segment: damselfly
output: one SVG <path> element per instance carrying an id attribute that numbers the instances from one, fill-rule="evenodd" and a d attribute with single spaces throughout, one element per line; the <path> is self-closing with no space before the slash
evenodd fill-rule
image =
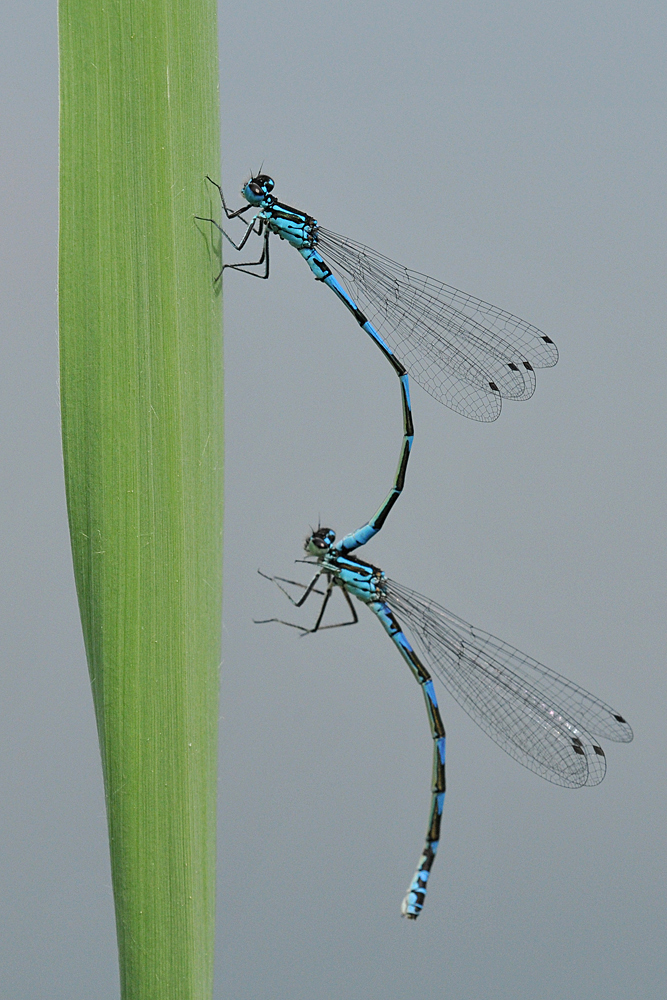
<path id="1" fill-rule="evenodd" d="M 425 846 L 401 909 L 409 919 L 416 919 L 423 908 L 430 870 L 438 847 L 445 790 L 445 736 L 432 679 L 421 658 L 428 663 L 455 700 L 486 733 L 514 759 L 550 782 L 570 788 L 600 784 L 606 773 L 606 757 L 597 740 L 604 738 L 619 742 L 630 742 L 634 734 L 624 718 L 600 699 L 506 643 L 470 625 L 431 600 L 387 578 L 383 571 L 344 551 L 331 529 L 319 528 L 306 539 L 307 562 L 318 566 L 315 575 L 307 585 L 280 577 L 270 577 L 296 607 L 301 607 L 313 592 L 324 596 L 314 627 L 309 628 L 273 617 L 265 621 L 285 624 L 304 633 L 355 624 L 359 620 L 351 596 L 366 604 L 380 621 L 422 687 L 434 746 L 432 796 Z M 349 620 L 323 626 L 324 613 L 335 586 L 341 589 L 352 616 Z M 304 592 L 297 601 L 282 584 L 301 588 Z M 408 626 L 415 649 L 404 632 L 401 621 Z M 316 588 L 321 576 L 327 580 L 326 590 Z"/>
<path id="2" fill-rule="evenodd" d="M 262 239 L 262 251 L 258 261 L 224 264 L 216 279 L 228 268 L 262 278 L 269 278 L 269 241 L 272 233 L 294 246 L 308 264 L 315 277 L 334 292 L 385 356 L 401 381 L 404 433 L 397 475 L 386 500 L 366 529 L 361 544 L 378 531 L 402 489 L 414 433 L 407 372 L 430 394 L 451 409 L 474 420 L 489 422 L 499 417 L 503 399 L 524 400 L 531 397 L 535 388 L 535 368 L 552 367 L 559 357 L 552 339 L 530 324 L 482 300 L 394 262 L 366 246 L 322 228 L 314 218 L 277 200 L 272 193 L 274 180 L 261 172 L 244 185 L 241 193 L 247 204 L 238 209 L 229 210 L 220 186 L 208 178 L 218 191 L 226 219 L 242 219 L 247 228 L 237 242 L 214 219 L 197 217 L 214 225 L 237 252 L 243 250 L 253 234 Z M 250 220 L 241 217 L 254 210 Z"/>

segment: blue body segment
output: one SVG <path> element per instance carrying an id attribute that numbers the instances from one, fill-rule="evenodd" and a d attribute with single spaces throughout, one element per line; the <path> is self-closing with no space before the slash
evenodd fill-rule
<path id="1" fill-rule="evenodd" d="M 398 465 L 393 484 L 387 496 L 371 519 L 364 525 L 355 531 L 344 536 L 336 545 L 337 552 L 351 552 L 355 549 L 365 544 L 381 530 L 389 513 L 401 494 L 404 486 L 407 467 L 414 436 L 410 400 L 408 376 L 403 374 L 400 378 L 404 433 Z"/>
<path id="2" fill-rule="evenodd" d="M 425 845 L 401 908 L 402 915 L 415 920 L 423 908 L 429 875 L 439 845 L 441 820 L 446 789 L 445 762 L 446 736 L 432 679 L 413 649 L 389 605 L 384 601 L 367 601 L 368 606 L 378 618 L 422 688 L 431 734 L 433 740 L 432 797 Z M 341 584 L 347 587 L 346 574 L 345 569 L 341 573 Z"/>
<path id="3" fill-rule="evenodd" d="M 324 596 L 315 624 L 311 629 L 276 618 L 268 619 L 297 629 L 302 633 L 355 624 L 358 620 L 352 596 L 367 606 L 379 620 L 422 689 L 433 745 L 431 802 L 424 848 L 402 905 L 402 915 L 415 920 L 423 908 L 430 872 L 438 849 L 445 794 L 445 732 L 431 675 L 424 665 L 427 661 L 451 694 L 483 730 L 512 757 L 550 782 L 571 788 L 598 784 L 606 773 L 606 758 L 598 740 L 601 736 L 618 742 L 630 742 L 634 734 L 623 716 L 595 696 L 506 643 L 466 623 L 432 601 L 388 578 L 382 570 L 337 547 L 333 530 L 320 527 L 307 538 L 305 548 L 317 570 L 309 585 L 279 577 L 270 577 L 294 605 L 300 608 L 313 592 Z M 324 614 L 334 588 L 341 590 L 352 616 L 350 620 L 323 625 Z M 282 584 L 299 587 L 303 592 L 299 600 L 294 599 Z M 321 578 L 328 580 L 325 592 L 316 588 Z M 407 626 L 414 641 L 403 630 Z"/>

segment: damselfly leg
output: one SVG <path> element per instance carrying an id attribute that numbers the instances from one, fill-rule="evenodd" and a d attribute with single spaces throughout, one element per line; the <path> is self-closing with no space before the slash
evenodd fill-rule
<path id="1" fill-rule="evenodd" d="M 252 234 L 257 235 L 263 238 L 262 254 L 257 261 L 243 262 L 235 264 L 223 264 L 220 271 L 213 281 L 217 282 L 225 269 L 234 269 L 252 276 L 268 280 L 269 274 L 269 233 L 264 220 L 257 214 L 247 225 L 241 240 L 237 243 L 216 220 L 210 217 L 203 217 L 195 216 L 196 220 L 211 223 L 224 237 L 237 252 L 241 252 Z M 231 213 L 227 208 L 221 186 L 207 176 L 207 180 L 215 186 L 219 193 L 223 210 L 229 220 L 237 218 L 253 207 L 249 204 Z M 260 273 L 247 269 L 261 266 L 264 265 L 264 273 Z"/>
<path id="2" fill-rule="evenodd" d="M 258 570 L 259 575 L 274 583 L 296 608 L 302 607 L 312 592 L 324 597 L 314 626 L 309 629 L 301 625 L 276 618 L 272 618 L 264 620 L 252 620 L 256 624 L 262 624 L 274 622 L 295 628 L 303 634 L 310 634 L 327 629 L 342 627 L 358 623 L 358 616 L 355 608 L 349 596 L 345 590 L 342 591 L 352 615 L 351 620 L 325 625 L 321 624 L 336 581 L 332 578 L 328 584 L 326 591 L 318 590 L 315 585 L 321 574 L 317 573 L 308 585 L 280 577 L 271 577 Z M 278 581 L 284 582 L 302 588 L 305 592 L 297 602 Z"/>

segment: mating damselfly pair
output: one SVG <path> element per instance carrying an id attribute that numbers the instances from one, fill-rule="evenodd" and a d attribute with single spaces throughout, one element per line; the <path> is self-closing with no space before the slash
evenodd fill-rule
<path id="1" fill-rule="evenodd" d="M 262 278 L 269 277 L 270 237 L 275 234 L 295 247 L 308 264 L 316 279 L 329 286 L 375 343 L 399 377 L 403 418 L 403 437 L 397 471 L 387 497 L 369 521 L 336 542 L 333 530 L 319 527 L 306 540 L 307 563 L 315 565 L 315 574 L 309 583 L 268 576 L 298 608 L 315 592 L 324 598 L 313 628 L 275 618 L 263 620 L 293 627 L 303 634 L 354 624 L 358 619 L 351 597 L 356 597 L 375 614 L 422 687 L 434 746 L 432 794 L 425 846 L 402 906 L 402 914 L 415 920 L 423 908 L 430 870 L 438 847 L 445 792 L 445 732 L 427 663 L 469 715 L 510 756 L 549 781 L 569 788 L 598 784 L 605 776 L 606 762 L 599 738 L 628 743 L 634 734 L 622 715 L 577 685 L 491 635 L 474 628 L 430 600 L 388 579 L 381 570 L 351 554 L 378 533 L 403 489 L 414 432 L 409 386 L 409 374 L 430 394 L 456 412 L 479 421 L 493 421 L 499 416 L 503 400 L 527 400 L 535 390 L 535 369 L 553 366 L 559 358 L 553 340 L 535 327 L 501 309 L 394 262 L 367 247 L 322 228 L 313 217 L 276 200 L 273 179 L 261 173 L 251 178 L 241 189 L 246 205 L 230 211 L 220 187 L 214 181 L 227 220 L 242 219 L 246 229 L 236 241 L 213 218 L 201 219 L 214 224 L 236 251 L 242 251 L 254 235 L 262 241 L 258 260 L 223 265 L 218 277 L 226 267 Z M 322 624 L 334 587 L 341 590 L 352 617 L 345 621 Z M 304 591 L 297 600 L 284 585 Z M 407 623 L 413 642 L 406 636 L 400 621 Z M 327 582 L 324 591 L 316 586 L 321 577 Z"/>

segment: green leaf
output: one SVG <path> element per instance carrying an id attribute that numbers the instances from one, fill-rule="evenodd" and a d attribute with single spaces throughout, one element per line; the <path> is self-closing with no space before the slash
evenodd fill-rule
<path id="1" fill-rule="evenodd" d="M 220 266 L 210 248 L 208 228 L 194 222 L 194 216 L 212 213 L 205 175 L 220 176 L 216 0 L 60 0 L 60 231 L 59 306 L 63 440 L 68 507 L 75 574 L 102 755 L 118 935 L 122 996 L 128 1000 L 204 1000 L 212 995 L 215 880 L 216 775 L 221 610 L 223 427 L 221 297 L 212 280 Z"/>

